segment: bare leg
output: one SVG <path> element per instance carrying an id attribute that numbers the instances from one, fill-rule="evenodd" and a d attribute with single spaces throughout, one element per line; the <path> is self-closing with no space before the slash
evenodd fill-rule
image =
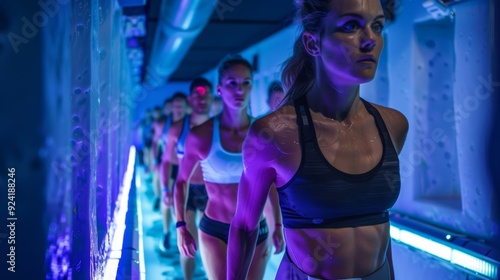
<path id="1" fill-rule="evenodd" d="M 161 198 L 160 197 L 161 203 L 160 201 L 163 226 L 163 230 L 164 236 L 162 237 L 162 241 L 161 241 L 166 250 L 170 249 L 168 247 L 170 246 L 165 246 L 163 238 L 169 238 L 170 228 L 171 223 L 173 216 L 172 206 L 168 206 L 163 202 Z M 170 186 L 172 184 L 172 180 L 170 178 L 169 182 Z M 169 245 L 169 241 L 167 240 L 167 241 Z M 162 249 L 163 249 L 161 245 L 160 247 Z M 161 194 L 163 195 L 162 191 Z"/>
<path id="2" fill-rule="evenodd" d="M 146 147 L 145 146 L 143 153 L 143 159 L 145 167 L 146 174 L 150 172 L 150 148 Z"/>
<path id="3" fill-rule="evenodd" d="M 272 245 L 273 244 L 272 237 L 272 233 L 274 232 L 275 228 L 275 224 L 276 224 L 272 210 L 271 204 L 269 198 L 267 198 L 267 199 L 264 210 L 264 215 L 265 215 L 268 226 L 269 232 L 268 242 Z"/>
<path id="4" fill-rule="evenodd" d="M 161 197 L 162 192 L 161 187 L 160 177 L 159 173 L 159 169 L 158 165 L 155 165 L 153 171 L 153 189 L 155 197 L 155 199 L 160 199 Z"/>
<path id="5" fill-rule="evenodd" d="M 148 153 L 149 155 L 149 166 L 150 172 L 154 172 L 155 157 L 154 154 L 154 143 L 150 149 L 149 148 L 150 152 Z"/>
<path id="6" fill-rule="evenodd" d="M 181 254 L 180 257 L 180 261 L 184 279 L 188 280 L 192 279 L 196 267 L 195 258 L 190 258 L 185 256 Z M 197 247 L 199 246 L 197 229 L 196 216 L 196 212 L 191 210 L 187 210 L 185 215 L 185 219 L 187 224 L 187 228 L 195 240 Z"/>
<path id="7" fill-rule="evenodd" d="M 252 260 L 247 279 L 263 279 L 268 260 L 269 260 L 271 247 L 269 245 L 268 240 L 267 240 L 257 245 L 254 256 Z"/>
<path id="8" fill-rule="evenodd" d="M 163 232 L 166 233 L 164 234 L 169 233 L 170 226 L 172 218 L 172 211 L 171 206 L 166 206 L 165 203 L 161 202 L 161 209 L 163 220 Z"/>
<path id="9" fill-rule="evenodd" d="M 207 234 L 199 230 L 200 251 L 205 270 L 207 274 L 209 280 L 224 280 L 226 277 L 226 269 L 227 245 L 221 240 L 213 236 Z"/>

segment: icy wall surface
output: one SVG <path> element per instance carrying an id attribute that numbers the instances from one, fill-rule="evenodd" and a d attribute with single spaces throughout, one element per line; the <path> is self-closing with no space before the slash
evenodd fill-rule
<path id="1" fill-rule="evenodd" d="M 58 5 L 58 13 L 51 19 L 49 28 L 44 29 L 45 47 L 45 69 L 46 125 L 51 159 L 46 163 L 50 165 L 46 196 L 47 201 L 48 241 L 46 258 L 47 262 L 47 277 L 51 279 L 94 279 L 101 274 L 110 240 L 109 229 L 113 227 L 112 218 L 126 165 L 130 142 L 129 131 L 130 120 L 129 115 L 130 108 L 129 95 L 131 86 L 129 64 L 123 36 L 121 10 L 113 0 L 78 0 Z"/>
<path id="2" fill-rule="evenodd" d="M 395 208 L 412 216 L 491 243 L 498 242 L 500 221 L 494 217 L 494 205 L 492 199 L 494 187 L 487 159 L 493 116 L 493 97 L 500 89 L 492 83 L 492 20 L 489 1 L 467 1 L 453 6 L 447 15 L 434 18 L 419 1 L 409 1 L 402 4 L 396 23 L 390 27 L 387 45 L 390 54 L 389 69 L 391 94 L 389 104 L 400 109 L 408 117 L 411 128 L 401 157 L 402 191 Z"/>

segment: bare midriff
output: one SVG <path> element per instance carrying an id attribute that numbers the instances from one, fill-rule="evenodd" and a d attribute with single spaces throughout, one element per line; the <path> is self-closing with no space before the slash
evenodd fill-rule
<path id="1" fill-rule="evenodd" d="M 230 184 L 221 184 L 209 182 L 205 182 L 207 193 L 209 198 L 207 204 L 205 211 L 205 215 L 211 219 L 224 223 L 230 224 L 234 216 L 236 211 L 237 199 L 238 187 L 238 183 Z M 260 220 L 264 217 L 262 216 Z"/>
<path id="2" fill-rule="evenodd" d="M 313 277 L 323 279 L 336 279 L 362 277 L 369 275 L 382 266 L 386 260 L 386 252 L 388 247 L 389 237 L 389 223 L 377 224 L 377 225 L 348 228 L 330 229 L 332 228 L 295 229 L 285 228 L 284 232 L 288 254 L 294 264 L 304 272 Z"/>

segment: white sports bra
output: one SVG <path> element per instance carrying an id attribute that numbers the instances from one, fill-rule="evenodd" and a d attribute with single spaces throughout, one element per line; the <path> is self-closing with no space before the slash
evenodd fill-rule
<path id="1" fill-rule="evenodd" d="M 204 159 L 200 161 L 200 163 L 202 170 L 204 181 L 209 182 L 223 184 L 230 184 L 239 183 L 243 170 L 242 152 L 236 153 L 227 151 L 222 147 L 220 139 L 219 118 L 220 114 L 214 117 L 213 126 L 213 131 L 212 144 L 208 156 Z"/>

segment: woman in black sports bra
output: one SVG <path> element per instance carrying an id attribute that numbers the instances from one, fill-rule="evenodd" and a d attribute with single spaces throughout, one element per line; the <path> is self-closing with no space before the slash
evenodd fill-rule
<path id="1" fill-rule="evenodd" d="M 286 253 L 278 270 L 277 279 L 359 279 L 382 280 L 393 279 L 388 211 L 394 204 L 400 192 L 400 180 L 398 155 L 403 146 L 408 129 L 407 119 L 398 111 L 370 103 L 359 97 L 359 85 L 373 79 L 383 44 L 382 31 L 385 19 L 379 0 L 302 0 L 297 2 L 303 31 L 295 43 L 293 55 L 285 64 L 281 78 L 287 93 L 284 105 L 272 113 L 256 121 L 251 125 L 243 146 L 244 172 L 238 188 L 238 206 L 230 230 L 227 279 L 245 279 L 257 235 L 257 224 L 271 184 L 275 184 L 279 194 L 286 245 Z"/>

